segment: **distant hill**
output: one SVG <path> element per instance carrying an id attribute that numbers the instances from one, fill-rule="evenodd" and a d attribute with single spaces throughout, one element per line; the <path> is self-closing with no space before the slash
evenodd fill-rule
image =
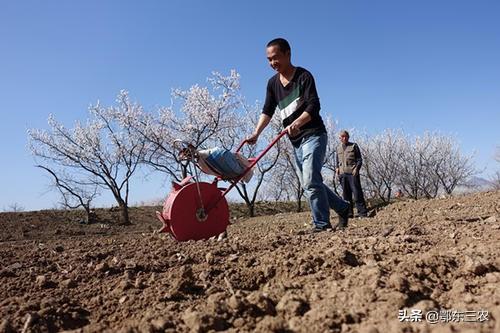
<path id="1" fill-rule="evenodd" d="M 490 189 L 493 184 L 492 183 L 492 182 L 482 177 L 478 177 L 474 176 L 473 178 L 472 176 L 469 182 L 469 186 L 479 190 L 485 190 Z"/>

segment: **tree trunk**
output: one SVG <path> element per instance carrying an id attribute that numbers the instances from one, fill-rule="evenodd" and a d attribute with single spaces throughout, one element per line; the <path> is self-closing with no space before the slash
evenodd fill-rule
<path id="1" fill-rule="evenodd" d="M 296 211 L 298 212 L 302 212 L 302 203 L 301 198 L 299 198 L 296 203 L 297 205 Z"/>
<path id="2" fill-rule="evenodd" d="M 296 203 L 297 205 L 297 212 L 301 212 L 302 210 L 302 203 L 301 199 L 303 194 L 303 191 L 301 187 L 300 188 L 300 183 L 296 184 L 298 185 L 297 192 L 296 191 L 297 199 Z"/>
<path id="3" fill-rule="evenodd" d="M 86 214 L 85 220 L 86 224 L 92 224 L 97 222 L 97 216 L 94 210 L 89 207 L 88 205 L 84 205 L 84 207 Z"/>
<path id="4" fill-rule="evenodd" d="M 249 203 L 248 201 L 247 205 L 249 217 L 254 217 L 255 215 L 255 203 Z"/>
<path id="5" fill-rule="evenodd" d="M 129 217 L 128 205 L 123 201 L 122 200 L 119 204 L 120 212 L 120 224 L 123 225 L 131 225 Z"/>

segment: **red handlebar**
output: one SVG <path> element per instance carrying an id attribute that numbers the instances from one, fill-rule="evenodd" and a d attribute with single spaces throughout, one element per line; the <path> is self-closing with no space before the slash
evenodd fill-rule
<path id="1" fill-rule="evenodd" d="M 287 130 L 285 129 L 280 132 L 280 133 L 271 143 L 268 147 L 269 148 L 273 146 L 279 139 L 286 134 L 287 134 Z M 239 152 L 244 145 L 244 144 L 248 142 L 247 138 L 246 140 L 245 138 L 240 144 L 236 150 L 236 152 Z M 268 152 L 266 151 L 270 149 L 266 149 L 263 153 Z"/>

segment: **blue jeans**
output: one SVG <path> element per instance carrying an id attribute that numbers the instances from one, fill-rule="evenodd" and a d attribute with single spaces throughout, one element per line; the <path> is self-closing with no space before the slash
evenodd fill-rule
<path id="1" fill-rule="evenodd" d="M 314 135 L 304 138 L 298 148 L 294 147 L 294 152 L 296 164 L 296 170 L 308 201 L 312 212 L 314 226 L 318 228 L 324 228 L 331 227 L 330 220 L 330 213 L 329 209 L 331 208 L 338 214 L 344 213 L 349 208 L 350 204 L 337 195 L 323 183 L 323 179 L 321 173 L 325 157 L 327 141 L 327 133 Z"/>

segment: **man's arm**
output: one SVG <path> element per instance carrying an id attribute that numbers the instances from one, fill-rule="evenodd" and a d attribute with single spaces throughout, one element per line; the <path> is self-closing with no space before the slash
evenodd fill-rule
<path id="1" fill-rule="evenodd" d="M 320 103 L 319 98 L 316 87 L 314 78 L 311 73 L 308 72 L 305 78 L 303 83 L 304 87 L 304 99 L 306 103 L 306 108 L 304 113 L 308 113 L 311 117 L 318 117 L 320 110 Z"/>
<path id="2" fill-rule="evenodd" d="M 313 117 L 319 116 L 320 105 L 318 96 L 313 76 L 308 72 L 304 75 L 303 88 L 303 97 L 306 103 L 306 107 L 303 113 L 291 124 L 287 128 L 288 134 L 292 137 L 297 136 L 300 132 L 300 128 L 307 123 L 312 120 Z"/>
<path id="3" fill-rule="evenodd" d="M 256 143 L 258 138 L 261 133 L 267 126 L 271 120 L 271 117 L 264 113 L 260 115 L 257 126 L 256 127 L 253 134 L 247 138 L 247 143 L 251 144 L 255 144 Z"/>
<path id="4" fill-rule="evenodd" d="M 294 137 L 300 133 L 300 128 L 312 119 L 310 114 L 307 112 L 303 112 L 295 121 L 286 128 L 289 136 Z"/>
<path id="5" fill-rule="evenodd" d="M 353 171 L 353 175 L 357 175 L 362 165 L 362 158 L 360 150 L 358 145 L 356 144 L 354 144 L 354 150 L 356 163 L 355 167 Z"/>
<path id="6" fill-rule="evenodd" d="M 268 82 L 266 89 L 266 97 L 262 112 L 260 116 L 254 132 L 246 139 L 248 144 L 254 144 L 257 142 L 258 138 L 261 133 L 269 123 L 275 111 L 277 104 L 273 89 L 273 83 L 274 81 L 272 77 Z"/>
<path id="7" fill-rule="evenodd" d="M 340 173 L 340 160 L 338 152 L 338 150 L 336 150 L 334 155 L 335 159 L 335 171 L 338 176 Z"/>

